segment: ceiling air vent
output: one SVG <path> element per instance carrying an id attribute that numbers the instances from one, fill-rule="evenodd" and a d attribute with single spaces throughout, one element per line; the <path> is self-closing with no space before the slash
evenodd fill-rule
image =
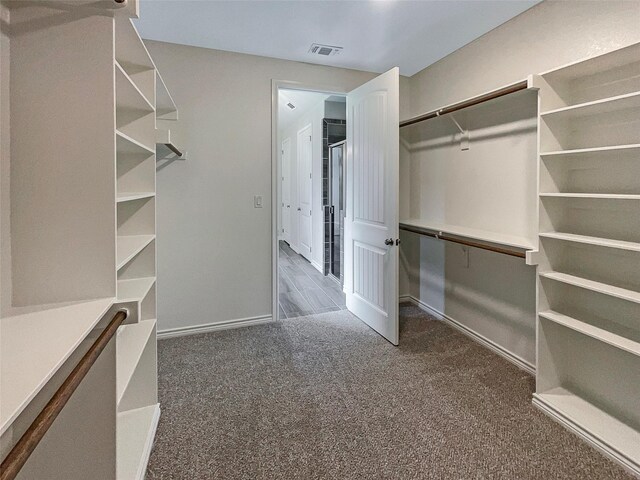
<path id="1" fill-rule="evenodd" d="M 344 47 L 333 46 L 318 44 L 313 43 L 308 52 L 312 54 L 325 56 L 329 56 L 336 55 L 342 51 Z"/>
<path id="2" fill-rule="evenodd" d="M 296 108 L 295 105 L 290 102 L 289 102 L 285 105 L 288 107 L 292 110 Z"/>

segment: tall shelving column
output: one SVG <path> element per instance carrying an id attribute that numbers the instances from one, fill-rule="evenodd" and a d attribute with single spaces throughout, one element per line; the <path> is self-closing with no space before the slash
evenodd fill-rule
<path id="1" fill-rule="evenodd" d="M 539 126 L 540 252 L 538 275 L 539 300 L 538 304 L 537 385 L 532 403 L 634 473 L 640 476 L 640 44 L 632 46 L 544 73 L 535 79 L 540 88 Z"/>
<path id="2" fill-rule="evenodd" d="M 143 479 L 160 413 L 157 395 L 156 286 L 156 261 L 155 240 L 156 220 L 155 197 L 155 167 L 156 69 L 130 18 L 115 18 L 116 129 L 117 147 L 116 156 L 117 252 L 117 302 L 136 302 L 139 307 L 139 322 L 120 327 L 116 340 L 116 389 L 117 411 L 116 441 L 117 479 Z"/>

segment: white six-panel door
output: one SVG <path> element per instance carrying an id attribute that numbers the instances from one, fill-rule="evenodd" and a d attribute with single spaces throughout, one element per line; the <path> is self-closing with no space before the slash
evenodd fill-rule
<path id="1" fill-rule="evenodd" d="M 312 169 L 312 125 L 309 125 L 298 132 L 297 142 L 298 188 L 298 201 L 299 240 L 298 245 L 300 254 L 311 261 L 312 229 L 311 215 L 312 195 L 312 181 L 311 177 Z"/>
<path id="2" fill-rule="evenodd" d="M 397 345 L 399 337 L 398 308 L 398 248 L 397 244 L 399 225 L 398 211 L 399 207 L 399 68 L 394 68 L 351 92 L 347 96 L 347 208 L 345 222 L 345 287 L 347 308 L 392 343 Z"/>

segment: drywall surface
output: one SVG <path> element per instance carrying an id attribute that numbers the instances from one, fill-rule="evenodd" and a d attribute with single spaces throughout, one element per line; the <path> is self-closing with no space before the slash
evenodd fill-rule
<path id="1" fill-rule="evenodd" d="M 561 65 L 623 47 L 640 41 L 640 1 L 616 1 L 600 2 L 547 0 L 511 20 L 413 76 L 410 80 L 410 116 L 414 116 L 464 99 Z M 468 269 L 460 246 L 403 232 L 400 259 L 400 293 L 412 296 L 486 338 L 530 364 L 535 364 L 535 268 L 525 265 L 524 260 L 475 249 L 470 249 Z M 421 188 L 412 183 L 407 150 L 401 146 L 400 199 L 401 215 L 411 213 L 412 189 Z"/>
<path id="2" fill-rule="evenodd" d="M 322 272 L 323 258 L 323 243 L 324 233 L 323 224 L 324 220 L 322 202 L 322 152 L 323 140 L 322 121 L 325 115 L 325 101 L 321 100 L 314 106 L 305 112 L 295 121 L 284 130 L 278 132 L 278 145 L 281 146 L 283 141 L 288 138 L 291 146 L 290 169 L 289 175 L 291 180 L 290 184 L 291 190 L 290 196 L 291 204 L 290 212 L 291 218 L 291 246 L 298 252 L 299 246 L 298 197 L 299 173 L 297 160 L 298 144 L 298 132 L 310 125 L 312 129 L 312 222 L 312 250 L 311 255 L 312 263 L 318 270 Z"/>
<path id="3" fill-rule="evenodd" d="M 271 152 L 272 144 L 271 115 L 272 79 L 302 82 L 338 91 L 349 91 L 371 79 L 375 74 L 159 42 L 147 41 L 147 46 L 178 106 L 180 119 L 174 126 L 187 152 L 187 160 L 170 163 L 159 170 L 157 176 L 158 330 L 194 326 L 271 315 L 272 303 Z M 263 195 L 264 208 L 254 208 L 253 195 Z"/>

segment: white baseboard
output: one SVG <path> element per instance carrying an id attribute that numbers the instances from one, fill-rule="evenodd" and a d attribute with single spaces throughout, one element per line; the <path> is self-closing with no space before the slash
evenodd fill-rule
<path id="1" fill-rule="evenodd" d="M 533 375 L 536 375 L 536 368 L 533 364 L 514 354 L 498 344 L 484 336 L 476 332 L 458 321 L 423 302 L 411 295 L 405 294 L 399 297 L 399 303 L 408 302 L 413 304 L 451 326 L 475 341 L 490 349 L 523 370 Z"/>
<path id="2" fill-rule="evenodd" d="M 157 338 L 162 339 L 197 334 L 227 329 L 236 328 L 267 323 L 272 321 L 272 315 L 264 315 L 262 316 L 250 317 L 206 324 L 174 328 L 158 331 Z"/>
<path id="3" fill-rule="evenodd" d="M 640 479 L 640 465 L 605 442 L 585 428 L 571 419 L 546 401 L 540 396 L 534 393 L 532 402 L 534 406 L 546 414 L 552 419 L 583 440 L 612 460 L 620 465 L 633 475 Z"/>
<path id="4" fill-rule="evenodd" d="M 323 267 L 315 261 L 313 260 L 310 262 L 313 267 L 317 270 L 324 275 Z"/>

